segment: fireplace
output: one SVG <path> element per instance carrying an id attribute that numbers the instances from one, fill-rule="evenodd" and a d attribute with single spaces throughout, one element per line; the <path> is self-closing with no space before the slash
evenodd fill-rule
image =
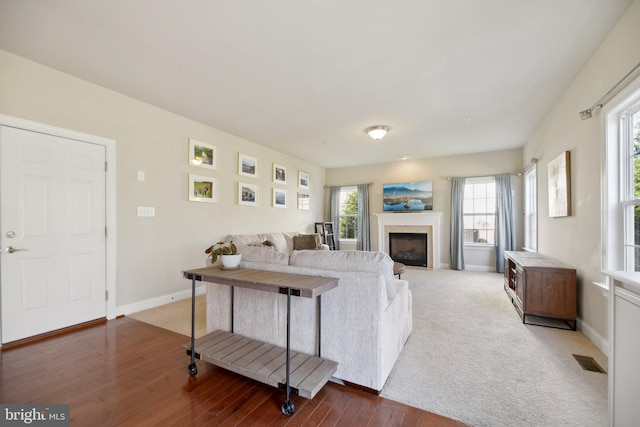
<path id="1" fill-rule="evenodd" d="M 378 225 L 377 242 L 379 251 L 390 254 L 389 247 L 389 233 L 422 233 L 427 236 L 426 267 L 437 271 L 441 266 L 440 253 L 441 255 L 441 243 L 440 238 L 441 234 L 441 220 L 444 216 L 443 212 L 423 211 L 425 212 L 405 213 L 376 213 Z"/>
<path id="2" fill-rule="evenodd" d="M 389 255 L 394 261 L 402 263 L 406 265 L 427 267 L 427 255 L 428 249 L 427 244 L 428 242 L 427 233 L 395 233 L 389 233 Z"/>

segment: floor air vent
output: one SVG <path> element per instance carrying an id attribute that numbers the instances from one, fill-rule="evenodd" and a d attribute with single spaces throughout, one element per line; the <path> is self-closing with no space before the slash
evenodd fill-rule
<path id="1" fill-rule="evenodd" d="M 583 369 L 588 371 L 600 373 L 606 373 L 595 360 L 593 357 L 578 355 L 573 354 L 573 356 Z"/>

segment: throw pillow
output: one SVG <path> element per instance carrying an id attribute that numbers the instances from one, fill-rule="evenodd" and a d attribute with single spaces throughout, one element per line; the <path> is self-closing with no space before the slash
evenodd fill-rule
<path id="1" fill-rule="evenodd" d="M 321 247 L 321 242 L 319 234 L 302 234 L 293 237 L 294 250 L 315 250 Z"/>

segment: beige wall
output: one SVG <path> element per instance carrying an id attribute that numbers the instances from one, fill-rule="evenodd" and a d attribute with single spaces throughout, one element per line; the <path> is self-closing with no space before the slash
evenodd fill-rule
<path id="1" fill-rule="evenodd" d="M 204 249 L 228 233 L 245 233 L 293 230 L 311 232 L 315 221 L 323 219 L 323 203 L 324 169 L 117 93 L 0 50 L 0 114 L 42 123 L 117 140 L 117 303 L 119 307 L 189 289 L 191 284 L 181 277 L 181 270 L 203 266 L 206 259 Z M 217 205 L 187 201 L 188 173 L 210 176 L 218 180 L 219 197 Z M 188 137 L 193 137 L 218 146 L 218 169 L 214 171 L 188 166 L 187 161 Z M 289 174 L 287 186 L 277 186 L 288 189 L 288 209 L 271 208 L 272 192 L 271 168 L 273 162 L 286 166 Z M 311 210 L 303 211 L 296 208 L 296 181 L 298 169 L 309 172 L 311 180 Z M 259 208 L 236 205 L 238 181 L 259 184 Z M 259 179 L 240 177 L 237 173 L 238 151 L 259 159 Z M 156 207 L 156 216 L 152 218 L 137 218 L 137 206 Z M 137 181 L 137 171 L 144 171 L 147 179 L 143 182 Z"/>
<path id="2" fill-rule="evenodd" d="M 602 118 L 598 109 L 590 120 L 581 121 L 577 112 L 587 109 L 610 89 L 640 61 L 640 1 L 636 0 L 630 7 L 578 74 L 567 90 L 560 98 L 523 149 L 523 162 L 533 157 L 539 158 L 538 167 L 538 244 L 540 252 L 555 257 L 577 268 L 579 280 L 579 297 L 578 312 L 582 328 L 601 349 L 607 350 L 607 299 L 591 282 L 603 280 L 600 271 L 602 266 L 601 217 L 601 168 L 604 145 Z M 563 218 L 548 218 L 547 163 L 566 149 L 571 152 L 572 216 Z"/>
<path id="3" fill-rule="evenodd" d="M 407 160 L 390 163 L 347 168 L 328 169 L 326 173 L 326 186 L 331 186 L 370 183 L 370 201 L 372 244 L 373 249 L 378 248 L 377 224 L 375 213 L 382 213 L 382 188 L 385 183 L 433 181 L 433 195 L 434 211 L 444 212 L 441 233 L 441 265 L 449 267 L 449 237 L 450 197 L 451 187 L 449 177 L 485 176 L 518 171 L 522 169 L 522 151 L 518 149 L 502 151 L 424 159 Z M 484 269 L 494 271 L 495 261 L 493 249 L 475 250 L 465 250 L 465 263 L 469 269 Z M 513 176 L 511 181 L 516 206 L 521 206 L 522 178 Z M 518 231 L 518 247 L 522 246 L 521 218 L 523 212 L 517 208 L 515 219 Z"/>

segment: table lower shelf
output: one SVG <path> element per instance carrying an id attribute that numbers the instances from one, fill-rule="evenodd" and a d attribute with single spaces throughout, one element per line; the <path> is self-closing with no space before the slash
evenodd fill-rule
<path id="1" fill-rule="evenodd" d="M 195 357 L 204 361 L 277 388 L 282 388 L 286 386 L 286 349 L 225 331 L 217 330 L 195 340 Z M 290 385 L 294 394 L 310 399 L 315 396 L 337 370 L 337 362 L 332 361 L 298 352 L 290 351 Z M 187 343 L 183 346 L 190 355 L 191 344 Z"/>

